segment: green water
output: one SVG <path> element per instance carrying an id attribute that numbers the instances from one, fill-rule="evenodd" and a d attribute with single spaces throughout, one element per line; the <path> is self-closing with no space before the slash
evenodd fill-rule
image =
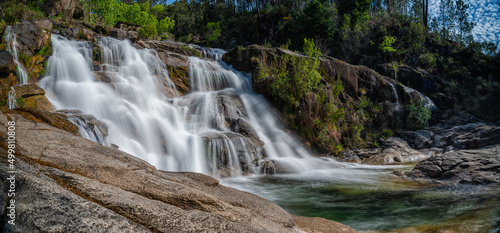
<path id="1" fill-rule="evenodd" d="M 370 166 L 352 166 L 354 167 L 312 171 L 295 174 L 224 179 L 222 183 L 231 187 L 256 194 L 272 201 L 294 215 L 314 217 L 321 217 L 345 224 L 357 230 L 372 230 L 387 231 L 419 226 L 429 226 L 435 229 L 450 227 L 458 228 L 458 232 L 498 232 L 494 229 L 499 226 L 500 206 L 500 188 L 496 186 L 461 185 L 447 186 L 441 186 L 431 185 L 410 181 L 391 175 L 391 171 L 395 169 L 406 170 L 412 167 Z"/>

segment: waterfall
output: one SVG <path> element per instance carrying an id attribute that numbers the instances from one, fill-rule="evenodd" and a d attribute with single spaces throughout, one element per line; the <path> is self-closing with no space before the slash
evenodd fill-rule
<path id="1" fill-rule="evenodd" d="M 11 109 L 15 109 L 16 107 L 16 102 L 15 97 L 16 93 L 14 88 L 12 87 L 11 87 L 9 92 L 8 93 L 8 108 Z"/>
<path id="2" fill-rule="evenodd" d="M 28 82 L 28 75 L 24 67 L 19 61 L 18 57 L 16 35 L 12 31 L 11 26 L 7 26 L 5 30 L 4 40 L 6 41 L 6 50 L 13 56 L 15 64 L 16 64 L 16 71 L 18 79 L 20 83 L 20 84 L 24 84 Z"/>
<path id="3" fill-rule="evenodd" d="M 99 38 L 101 64 L 96 69 L 91 59 L 91 46 L 85 42 L 71 41 L 59 36 L 52 35 L 53 54 L 48 61 L 47 75 L 38 83 L 46 90 L 47 96 L 57 109 L 76 109 L 93 116 L 108 127 L 108 136 L 103 140 L 102 135 L 82 134 L 86 138 L 99 142 L 104 145 L 116 145 L 122 150 L 147 161 L 158 169 L 172 171 L 188 171 L 204 173 L 219 177 L 237 176 L 260 173 L 262 164 L 266 163 L 266 168 L 276 166 L 290 172 L 295 172 L 325 167 L 339 166 L 336 161 L 314 158 L 291 137 L 282 130 L 275 113 L 262 97 L 252 92 L 249 79 L 243 74 L 232 69 L 220 60 L 222 50 L 206 50 L 205 55 L 212 60 L 189 57 L 189 75 L 192 92 L 182 97 L 173 90 L 174 96 L 170 97 L 164 94 L 164 90 L 176 88 L 169 77 L 166 67 L 156 55 L 156 51 L 147 49 L 137 50 L 130 42 L 107 38 Z M 83 122 L 77 122 L 81 131 L 89 131 Z M 275 164 L 269 166 L 269 161 Z"/>

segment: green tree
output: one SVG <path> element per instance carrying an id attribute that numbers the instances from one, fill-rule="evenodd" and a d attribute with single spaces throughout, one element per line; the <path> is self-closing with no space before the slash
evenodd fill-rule
<path id="1" fill-rule="evenodd" d="M 211 44 L 213 43 L 217 43 L 219 39 L 221 36 L 221 30 L 219 22 L 215 23 L 214 22 L 211 22 L 207 23 L 207 42 Z"/>

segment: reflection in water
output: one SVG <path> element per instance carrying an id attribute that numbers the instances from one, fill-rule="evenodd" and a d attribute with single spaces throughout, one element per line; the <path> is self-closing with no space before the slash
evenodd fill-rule
<path id="1" fill-rule="evenodd" d="M 381 230 L 385 231 L 411 227 L 417 232 L 424 232 L 433 229 L 460 229 L 452 232 L 491 232 L 495 227 L 495 219 L 500 207 L 499 186 L 491 186 L 461 185 L 453 186 L 440 186 L 426 185 L 392 176 L 391 171 L 395 166 L 362 166 L 313 171 L 296 174 L 245 177 L 224 179 L 221 183 L 237 189 L 253 193 L 268 199 L 295 215 L 327 218 L 347 225 L 357 230 Z"/>

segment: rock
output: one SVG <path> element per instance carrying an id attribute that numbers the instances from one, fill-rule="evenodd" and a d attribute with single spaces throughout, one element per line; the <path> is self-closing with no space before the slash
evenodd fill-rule
<path id="1" fill-rule="evenodd" d="M 432 145 L 434 146 L 443 148 L 447 146 L 452 146 L 459 149 L 470 149 L 479 148 L 500 143 L 500 127 L 496 125 L 492 124 L 485 123 L 479 122 L 474 123 L 469 123 L 464 125 L 460 125 L 449 128 L 442 128 L 438 127 L 431 129 L 435 135 L 432 139 Z"/>
<path id="2" fill-rule="evenodd" d="M 437 179 L 438 180 L 449 183 L 466 183 L 477 184 L 500 183 L 500 144 L 497 145 L 480 149 L 470 150 L 449 151 L 441 155 L 433 156 L 417 164 L 413 171 L 406 173 L 408 177 Z"/>
<path id="3" fill-rule="evenodd" d="M 387 64 L 376 65 L 374 69 L 379 73 L 385 76 L 390 77 L 405 85 L 424 93 L 434 93 L 440 89 L 442 85 L 443 81 L 437 77 L 428 73 L 428 72 L 422 69 L 414 69 L 410 67 L 406 66 L 398 66 L 395 70 L 391 63 L 385 63 Z"/>
<path id="4" fill-rule="evenodd" d="M 425 130 L 421 130 L 413 132 L 409 131 L 405 131 L 400 133 L 401 138 L 402 138 L 407 141 L 409 145 L 413 148 L 418 149 L 428 148 L 431 147 L 432 138 L 433 134 L 431 131 Z"/>
<path id="5" fill-rule="evenodd" d="M 260 174 L 273 175 L 276 173 L 276 170 L 273 162 L 269 160 L 263 160 L 262 162 L 261 160 L 259 166 L 260 170 Z"/>
<path id="6" fill-rule="evenodd" d="M 251 194 L 222 186 L 213 178 L 201 174 L 189 173 L 178 173 L 159 171 L 145 162 L 126 153 L 92 142 L 45 124 L 36 124 L 15 113 L 9 113 L 9 119 L 16 122 L 17 169 L 20 175 L 16 202 L 18 207 L 16 226 L 8 230 L 12 232 L 68 232 L 76 229 L 88 232 L 221 232 L 300 232 L 291 215 L 269 201 Z M 5 180 L 6 173 L 6 154 L 7 118 L 3 113 L 0 117 L 1 158 L 0 163 L 0 177 Z"/>
<path id="7" fill-rule="evenodd" d="M 109 28 L 107 31 L 107 35 L 118 39 L 121 40 L 129 39 L 133 44 L 137 39 L 137 32 L 133 31 L 128 31 L 118 28 Z"/>
<path id="8" fill-rule="evenodd" d="M 349 157 L 358 156 L 356 157 L 361 158 L 364 164 L 384 164 L 401 163 L 405 163 L 416 162 L 421 161 L 430 156 L 433 152 L 424 153 L 426 152 L 416 150 L 410 147 L 406 141 L 400 138 L 395 137 L 391 137 L 387 139 L 382 141 L 380 148 L 370 149 L 353 149 L 351 153 L 355 153 Z"/>
<path id="9" fill-rule="evenodd" d="M 18 83 L 16 76 L 12 73 L 7 77 L 3 78 L 0 78 L 0 98 L 6 100 L 8 95 L 8 93 L 11 89 L 11 87 Z"/>
<path id="10" fill-rule="evenodd" d="M 190 89 L 188 73 L 189 62 L 186 56 L 177 53 L 167 52 L 158 52 L 158 57 L 164 62 L 167 67 L 171 81 L 175 84 L 177 90 L 182 94 L 188 93 Z"/>
<path id="11" fill-rule="evenodd" d="M 202 137 L 206 150 L 208 156 L 207 160 L 212 161 L 209 165 L 209 169 L 216 172 L 214 175 L 221 177 L 228 177 L 243 173 L 244 174 L 249 174 L 255 169 L 257 160 L 263 157 L 261 153 L 263 144 L 258 144 L 254 143 L 255 140 L 248 137 L 230 132 L 221 133 L 217 132 L 207 132 Z M 227 145 L 231 145 L 231 149 L 227 149 Z"/>
<path id="12" fill-rule="evenodd" d="M 27 98 L 33 96 L 41 95 L 45 95 L 45 91 L 40 87 L 36 84 L 30 84 L 25 84 L 18 86 L 14 86 L 15 93 L 16 93 L 15 97 L 16 99 L 21 97 L 23 98 Z"/>
<path id="13" fill-rule="evenodd" d="M 2 50 L 0 52 L 0 78 L 6 77 L 10 74 L 14 72 L 15 72 L 15 63 L 12 56 L 8 51 Z"/>
<path id="14" fill-rule="evenodd" d="M 82 15 L 83 17 L 83 6 L 82 6 L 80 1 L 72 0 L 49 0 L 44 2 L 42 9 L 48 16 L 53 16 L 62 15 L 70 18 L 75 16 L 75 18 L 81 18 Z"/>
<path id="15" fill-rule="evenodd" d="M 333 221 L 318 217 L 311 217 L 293 216 L 295 221 L 298 226 L 308 233 L 356 233 L 357 231 L 347 226 Z"/>
<path id="16" fill-rule="evenodd" d="M 38 20 L 40 21 L 26 22 L 22 23 L 12 26 L 12 32 L 16 34 L 17 38 L 18 46 L 20 48 L 20 52 L 22 52 L 28 55 L 33 55 L 37 53 L 41 48 L 50 42 L 51 33 L 52 29 L 52 23 L 48 20 Z"/>
<path id="17" fill-rule="evenodd" d="M 39 109 L 45 111 L 51 111 L 55 110 L 54 108 L 48 99 L 43 95 L 38 95 L 34 96 L 31 96 L 24 99 L 25 104 L 24 104 L 23 108 L 32 108 Z"/>
<path id="18" fill-rule="evenodd" d="M 137 41 L 135 45 L 139 46 L 139 47 L 155 49 L 158 53 L 164 52 L 168 52 L 180 54 L 186 56 L 191 56 L 202 57 L 202 51 L 192 47 L 189 45 L 183 43 L 175 42 L 160 41 L 146 40 L 139 40 L 141 41 Z"/>
<path id="19" fill-rule="evenodd" d="M 108 135 L 108 129 L 107 125 L 103 122 L 98 120 L 93 116 L 88 114 L 85 114 L 79 110 L 72 110 L 64 109 L 56 111 L 57 113 L 61 113 L 65 115 L 67 119 L 74 123 L 76 125 L 80 127 L 79 132 L 83 137 L 90 138 L 99 143 L 103 145 L 105 144 L 105 139 Z"/>
<path id="20" fill-rule="evenodd" d="M 24 118 L 32 122 L 39 123 L 44 123 L 59 129 L 70 133 L 74 135 L 78 135 L 78 127 L 68 120 L 66 116 L 60 113 L 54 113 L 34 108 L 21 108 L 13 110 L 5 109 L 1 109 L 3 113 L 10 114 L 18 114 Z"/>
<path id="21" fill-rule="evenodd" d="M 250 138 L 255 145 L 255 146 L 260 147 L 264 146 L 264 142 L 262 142 L 257 134 L 257 133 L 249 121 L 243 118 L 238 118 L 231 123 L 230 128 L 232 132 L 238 133 L 246 137 Z"/>

